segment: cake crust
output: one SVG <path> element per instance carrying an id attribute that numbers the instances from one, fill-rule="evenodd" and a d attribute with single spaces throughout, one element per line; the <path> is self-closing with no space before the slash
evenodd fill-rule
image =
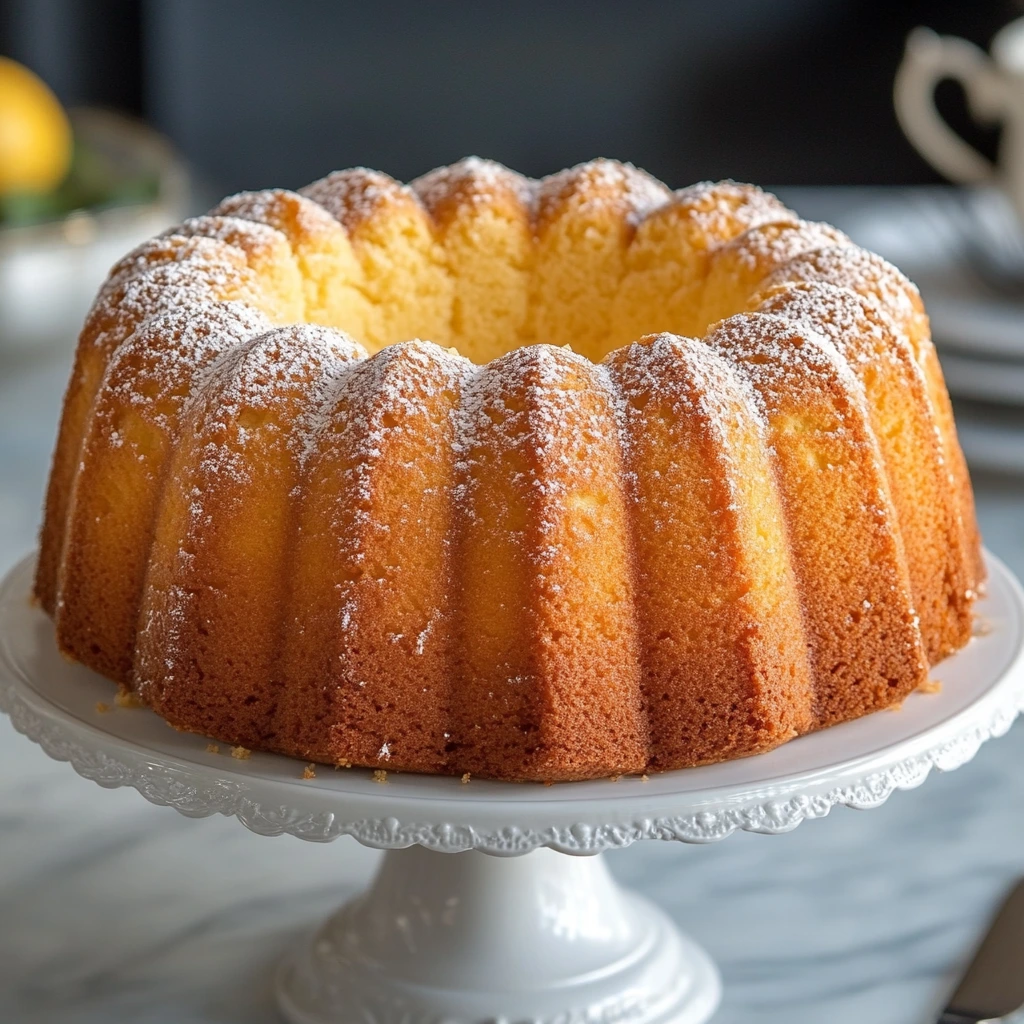
<path id="1" fill-rule="evenodd" d="M 598 159 L 537 181 L 472 157 L 404 184 L 365 167 L 332 173 L 300 191 L 242 192 L 136 248 L 113 267 L 83 327 L 64 405 L 46 500 L 35 589 L 64 653 L 116 681 L 172 723 L 244 751 L 265 749 L 334 765 L 550 782 L 673 769 L 761 753 L 806 732 L 898 704 L 926 681 L 930 665 L 966 644 L 983 571 L 971 486 L 922 302 L 901 272 L 826 225 L 809 223 L 754 186 L 705 182 L 676 192 L 632 165 Z"/>

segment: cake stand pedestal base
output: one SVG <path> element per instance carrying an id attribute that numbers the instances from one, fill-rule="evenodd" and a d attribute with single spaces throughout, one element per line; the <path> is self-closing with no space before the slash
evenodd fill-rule
<path id="1" fill-rule="evenodd" d="M 708 956 L 649 902 L 617 886 L 601 856 L 571 857 L 545 849 L 511 859 L 470 852 L 448 855 L 416 847 L 387 853 L 370 888 L 345 906 L 284 962 L 277 978 L 277 999 L 285 1018 L 294 1024 L 353 1024 L 357 1022 L 516 1021 L 600 1024 L 613 1021 L 640 1024 L 698 1024 L 711 1018 L 721 998 L 719 975 Z"/>

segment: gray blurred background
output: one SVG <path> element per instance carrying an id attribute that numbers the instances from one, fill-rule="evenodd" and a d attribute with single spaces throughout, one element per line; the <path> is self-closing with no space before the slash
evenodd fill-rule
<path id="1" fill-rule="evenodd" d="M 704 178 L 730 177 L 772 184 L 889 184 L 933 182 L 939 180 L 899 132 L 891 104 L 892 78 L 909 28 L 922 23 L 985 45 L 1000 26 L 1024 10 L 1012 0 L 886 2 L 882 0 L 677 0 L 526 2 L 370 3 L 254 0 L 5 0 L 0 6 L 0 52 L 26 63 L 47 81 L 66 105 L 98 104 L 139 115 L 170 135 L 209 194 L 273 185 L 296 187 L 335 168 L 365 163 L 404 179 L 473 152 L 537 176 L 596 155 L 628 159 L 677 186 Z M 940 89 L 939 103 L 956 128 L 986 152 L 995 150 L 995 133 L 978 128 L 967 115 L 961 91 L 951 83 Z"/>

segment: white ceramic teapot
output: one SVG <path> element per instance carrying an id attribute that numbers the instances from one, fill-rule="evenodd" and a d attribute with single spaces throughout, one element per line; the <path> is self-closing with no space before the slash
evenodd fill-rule
<path id="1" fill-rule="evenodd" d="M 895 79 L 894 96 L 897 115 L 903 131 L 925 158 L 944 175 L 959 183 L 991 183 L 1005 191 L 1024 225 L 1024 17 L 1005 26 L 993 39 L 990 56 L 966 39 L 940 36 L 925 28 L 915 29 L 908 38 L 905 56 Z M 940 116 L 934 104 L 934 88 L 943 79 L 954 79 L 963 85 L 972 114 L 981 121 L 998 122 L 1004 125 L 998 163 L 994 164 L 957 135 Z"/>

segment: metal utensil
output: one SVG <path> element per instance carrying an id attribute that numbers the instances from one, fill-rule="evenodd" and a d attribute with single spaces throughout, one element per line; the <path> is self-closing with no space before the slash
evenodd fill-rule
<path id="1" fill-rule="evenodd" d="M 1000 908 L 966 972 L 939 1019 L 938 1024 L 980 1024 L 1002 1021 L 1024 1008 L 1024 879 L 1015 887 Z"/>

